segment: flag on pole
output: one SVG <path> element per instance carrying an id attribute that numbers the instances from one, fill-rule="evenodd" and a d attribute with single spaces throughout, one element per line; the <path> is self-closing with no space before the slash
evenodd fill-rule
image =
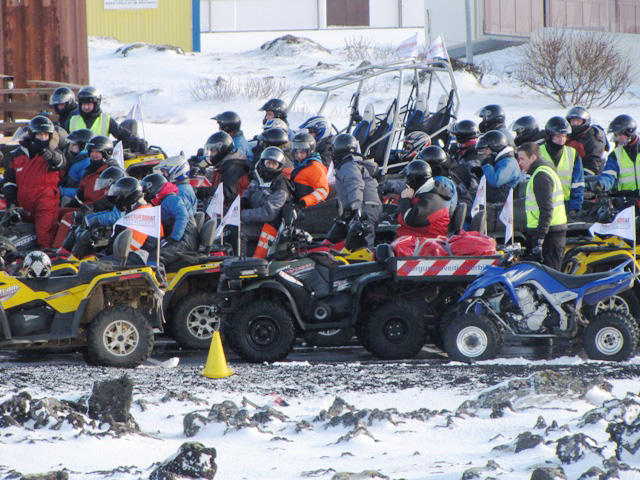
<path id="1" fill-rule="evenodd" d="M 484 176 L 480 179 L 475 199 L 471 209 L 471 219 L 479 212 L 481 207 L 484 206 L 486 207 L 486 177 Z"/>
<path id="2" fill-rule="evenodd" d="M 428 62 L 440 59 L 442 60 L 449 61 L 448 53 L 446 49 L 444 40 L 442 35 L 439 35 L 430 46 L 427 54 L 426 61 Z"/>
<path id="3" fill-rule="evenodd" d="M 615 217 L 611 223 L 595 223 L 588 229 L 592 235 L 598 234 L 615 235 L 635 242 L 635 206 L 631 206 L 619 212 Z"/>
<path id="4" fill-rule="evenodd" d="M 117 221 L 114 226 L 120 225 L 125 227 L 159 239 L 161 236 L 161 206 L 154 206 L 156 207 L 142 208 L 134 210 Z"/>
<path id="5" fill-rule="evenodd" d="M 136 101 L 135 103 L 127 115 L 126 119 L 132 119 L 138 121 L 143 121 L 141 102 L 140 96 L 138 96 Z"/>
<path id="6" fill-rule="evenodd" d="M 223 184 L 221 181 L 206 209 L 206 213 L 211 219 L 216 218 L 216 214 L 222 216 L 224 212 L 224 201 Z"/>
<path id="7" fill-rule="evenodd" d="M 503 208 L 498 218 L 506 225 L 505 232 L 505 237 L 504 244 L 506 245 L 514 236 L 514 223 L 513 200 L 513 188 L 510 190 Z"/>
<path id="8" fill-rule="evenodd" d="M 116 160 L 118 164 L 118 166 L 124 170 L 125 170 L 124 157 L 124 153 L 122 141 L 118 141 L 113 150 L 112 154 L 112 158 Z"/>
<path id="9" fill-rule="evenodd" d="M 327 175 L 327 179 L 329 184 L 335 184 L 335 169 L 334 164 L 335 163 L 331 162 L 328 169 Z"/>
<path id="10" fill-rule="evenodd" d="M 398 46 L 394 52 L 394 57 L 405 58 L 413 58 L 417 57 L 418 53 L 418 43 L 417 45 L 418 38 L 418 34 L 416 33 L 409 38 L 405 40 Z"/>
<path id="11" fill-rule="evenodd" d="M 223 231 L 225 225 L 240 226 L 240 201 L 241 197 L 237 196 L 224 217 L 218 226 L 215 233 L 215 238 L 219 238 Z"/>

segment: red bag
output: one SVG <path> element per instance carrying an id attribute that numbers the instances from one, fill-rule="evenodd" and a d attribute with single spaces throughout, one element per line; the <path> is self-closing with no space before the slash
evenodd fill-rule
<path id="1" fill-rule="evenodd" d="M 472 256 L 493 255 L 497 255 L 497 242 L 491 237 L 475 231 L 468 232 L 464 231 L 460 231 L 459 235 L 454 235 L 449 238 L 449 247 L 452 255 L 457 256 Z"/>
<path id="2" fill-rule="evenodd" d="M 449 252 L 438 242 L 427 242 L 421 249 L 418 256 L 449 256 Z"/>
<path id="3" fill-rule="evenodd" d="M 445 238 L 440 239 L 410 236 L 408 235 L 396 238 L 391 245 L 393 249 L 395 256 L 400 257 L 423 256 L 449 256 L 449 254 L 440 242 Z M 417 244 L 421 246 L 418 252 L 416 254 L 416 248 Z"/>

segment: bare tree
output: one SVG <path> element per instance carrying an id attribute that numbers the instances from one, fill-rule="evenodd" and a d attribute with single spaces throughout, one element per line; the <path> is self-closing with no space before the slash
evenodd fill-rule
<path id="1" fill-rule="evenodd" d="M 607 107 L 617 100 L 630 85 L 632 64 L 629 53 L 621 50 L 613 34 L 594 31 L 571 32 L 558 29 L 546 29 L 533 35 L 530 42 L 525 48 L 523 61 L 518 65 L 515 76 L 522 84 L 566 107 L 573 105 Z"/>

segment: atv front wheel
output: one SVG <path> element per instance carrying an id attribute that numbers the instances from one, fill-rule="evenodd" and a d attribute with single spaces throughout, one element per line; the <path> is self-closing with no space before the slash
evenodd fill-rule
<path id="1" fill-rule="evenodd" d="M 187 295 L 180 300 L 173 312 L 169 325 L 171 334 L 178 344 L 187 349 L 202 350 L 209 349 L 214 331 L 220 331 L 221 324 L 217 309 L 220 299 L 215 293 L 198 292 Z"/>
<path id="2" fill-rule="evenodd" d="M 295 329 L 291 315 L 280 302 L 271 300 L 259 300 L 238 311 L 225 325 L 226 332 L 225 337 L 228 341 L 231 348 L 241 357 L 251 362 L 273 362 L 285 358 L 293 348 L 295 337 Z"/>
<path id="3" fill-rule="evenodd" d="M 354 330 L 351 328 L 345 328 L 343 329 L 336 329 L 319 331 L 306 334 L 305 339 L 308 344 L 312 346 L 323 347 L 342 346 L 347 344 L 355 334 Z"/>
<path id="4" fill-rule="evenodd" d="M 616 312 L 606 311 L 598 315 L 597 318 L 591 319 L 589 323 L 583 332 L 583 347 L 589 359 L 615 361 L 624 361 L 631 357 L 636 348 L 638 340 L 634 323 L 634 319 L 628 315 Z"/>
<path id="5" fill-rule="evenodd" d="M 444 334 L 444 348 L 451 360 L 466 362 L 492 359 L 497 356 L 503 343 L 500 337 L 500 331 L 493 321 L 484 315 L 465 313 L 454 319 L 447 325 Z"/>
<path id="6" fill-rule="evenodd" d="M 366 349 L 374 355 L 382 359 L 405 359 L 415 357 L 425 344 L 426 328 L 424 320 L 407 301 L 392 300 L 376 307 L 360 327 L 361 331 L 358 337 Z"/>
<path id="7" fill-rule="evenodd" d="M 133 368 L 139 366 L 148 358 L 152 351 L 154 342 L 152 327 L 145 317 L 139 312 L 129 306 L 117 306 L 101 311 L 89 325 L 87 331 L 87 348 L 86 353 L 87 363 L 91 365 L 109 366 L 123 368 Z"/>

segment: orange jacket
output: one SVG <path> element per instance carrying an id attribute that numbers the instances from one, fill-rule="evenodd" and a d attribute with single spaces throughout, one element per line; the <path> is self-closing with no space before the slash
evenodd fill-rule
<path id="1" fill-rule="evenodd" d="M 327 167 L 318 161 L 311 161 L 308 165 L 297 171 L 295 175 L 291 179 L 295 188 L 294 196 L 295 200 L 304 202 L 307 207 L 315 205 L 327 199 L 329 191 L 329 186 L 327 176 Z M 288 173 L 285 168 L 285 175 Z"/>

